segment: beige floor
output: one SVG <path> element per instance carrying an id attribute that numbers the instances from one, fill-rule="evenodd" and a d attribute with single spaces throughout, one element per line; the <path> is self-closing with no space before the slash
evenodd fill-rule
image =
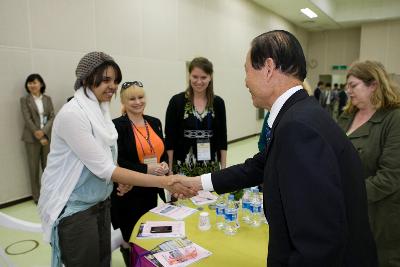
<path id="1" fill-rule="evenodd" d="M 7 229 L 0 226 L 0 249 L 6 249 L 8 246 L 8 252 L 18 254 L 20 255 L 7 255 L 8 259 L 16 266 L 21 267 L 46 267 L 50 266 L 50 246 L 42 241 L 42 235 L 40 234 L 24 232 Z M 227 158 L 228 166 L 240 163 L 257 152 L 257 143 L 258 137 L 254 137 L 229 145 Z M 8 208 L 0 209 L 1 212 L 8 214 L 17 218 L 33 222 L 39 222 L 39 218 L 37 213 L 36 206 L 32 201 L 28 201 Z M 112 267 L 124 266 L 122 256 L 118 250 L 112 254 Z M 6 262 L 0 257 L 0 267 L 7 266 Z M 39 243 L 38 247 L 32 250 L 36 242 Z M 32 251 L 21 254 L 18 253 L 30 250 Z"/>

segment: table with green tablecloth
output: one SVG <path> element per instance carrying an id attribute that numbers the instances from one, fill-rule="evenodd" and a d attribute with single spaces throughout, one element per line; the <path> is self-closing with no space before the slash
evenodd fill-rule
<path id="1" fill-rule="evenodd" d="M 208 211 L 212 227 L 207 231 L 201 231 L 198 229 L 199 211 L 185 218 L 185 229 L 187 238 L 199 245 L 212 252 L 211 256 L 191 265 L 194 266 L 205 266 L 210 267 L 214 266 L 218 267 L 225 266 L 249 266 L 253 267 L 262 266 L 266 266 L 266 262 L 268 241 L 268 225 L 263 223 L 257 228 L 252 227 L 241 221 L 241 214 L 239 210 L 240 227 L 236 235 L 230 236 L 224 234 L 223 231 L 217 229 L 215 225 L 216 221 L 215 210 L 210 210 L 206 204 L 201 211 Z M 169 239 L 165 238 L 155 239 L 137 239 L 136 237 L 140 224 L 147 221 L 169 221 L 174 220 L 167 217 L 149 212 L 142 216 L 134 228 L 130 240 L 132 247 L 139 246 L 146 250 L 150 250 L 159 244 Z M 190 200 L 179 200 L 180 204 L 195 208 Z M 139 267 L 144 265 L 135 264 Z"/>

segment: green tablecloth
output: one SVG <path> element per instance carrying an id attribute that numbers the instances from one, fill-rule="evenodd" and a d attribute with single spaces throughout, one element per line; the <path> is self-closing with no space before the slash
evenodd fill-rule
<path id="1" fill-rule="evenodd" d="M 262 266 L 266 266 L 266 262 L 268 241 L 268 225 L 263 223 L 260 227 L 256 228 L 250 226 L 241 221 L 241 215 L 239 210 L 240 227 L 237 234 L 233 236 L 225 235 L 222 231 L 217 229 L 215 225 L 216 219 L 215 210 L 209 210 L 207 205 L 203 206 L 204 210 L 209 212 L 212 226 L 210 230 L 206 231 L 201 231 L 198 229 L 199 211 L 185 218 L 185 224 L 186 236 L 192 241 L 212 252 L 211 256 L 201 260 L 191 266 L 205 266 L 210 267 L 214 266 L 218 267 L 225 266 L 249 266 L 253 267 Z M 168 221 L 172 220 L 167 217 L 161 216 L 148 212 L 138 221 L 131 235 L 130 242 L 138 245 L 148 250 L 169 239 L 135 239 L 141 222 L 150 221 Z M 179 201 L 187 206 L 194 207 L 190 200 Z"/>

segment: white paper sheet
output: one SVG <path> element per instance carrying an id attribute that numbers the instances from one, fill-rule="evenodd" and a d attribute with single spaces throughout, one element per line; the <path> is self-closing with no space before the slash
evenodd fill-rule
<path id="1" fill-rule="evenodd" d="M 191 198 L 191 201 L 196 205 L 203 205 L 213 203 L 217 200 L 218 196 L 212 194 L 211 192 L 207 191 L 199 191 L 197 195 Z"/>
<path id="2" fill-rule="evenodd" d="M 150 210 L 152 212 L 161 215 L 177 220 L 182 220 L 188 216 L 198 211 L 195 209 L 183 206 L 176 206 L 169 204 L 164 204 L 159 206 L 158 206 Z"/>

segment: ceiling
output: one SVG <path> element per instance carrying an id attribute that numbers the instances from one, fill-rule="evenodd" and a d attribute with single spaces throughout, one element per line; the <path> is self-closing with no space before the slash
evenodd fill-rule
<path id="1" fill-rule="evenodd" d="M 310 31 L 319 31 L 359 26 L 364 23 L 396 19 L 400 19 L 400 0 L 253 0 L 253 1 L 290 21 L 294 24 Z M 299 9 L 308 7 L 318 15 L 318 18 L 310 19 L 301 13 Z"/>

